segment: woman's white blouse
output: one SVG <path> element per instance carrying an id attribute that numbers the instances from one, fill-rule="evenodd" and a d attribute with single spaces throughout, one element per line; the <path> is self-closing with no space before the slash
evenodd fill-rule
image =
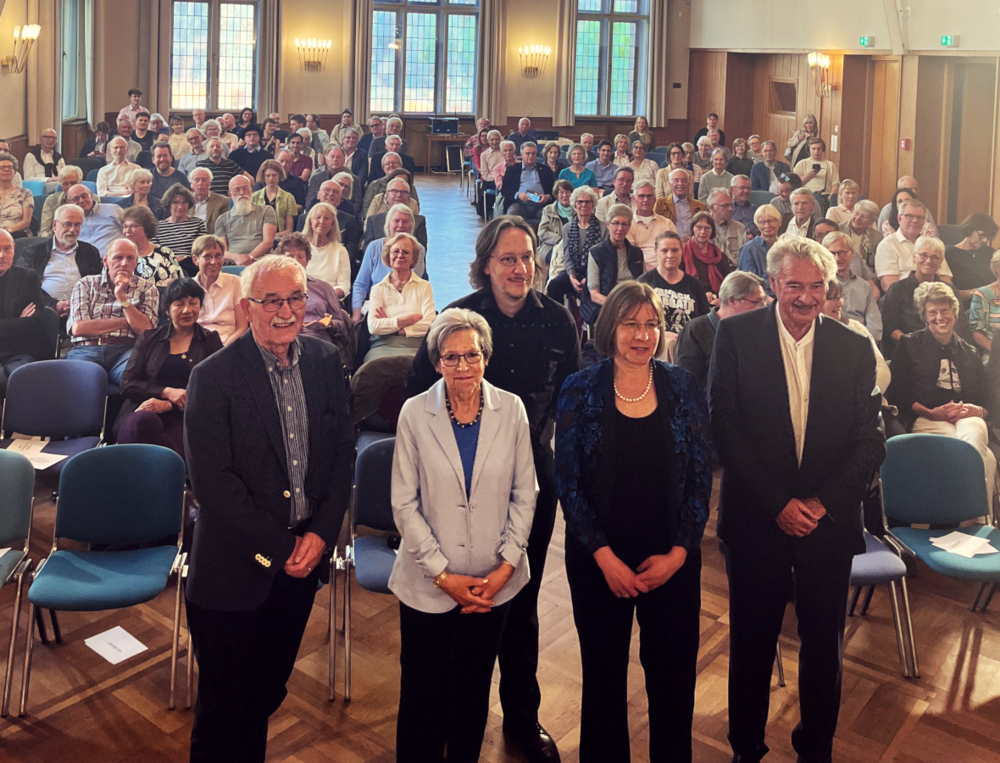
<path id="1" fill-rule="evenodd" d="M 386 277 L 372 287 L 369 304 L 368 317 L 369 332 L 373 335 L 385 335 L 396 334 L 400 330 L 397 317 L 419 313 L 423 316 L 421 320 L 403 329 L 406 337 L 424 337 L 436 315 L 431 284 L 413 273 L 401 292 L 397 291 L 390 281 L 393 270 Z M 385 311 L 386 318 L 375 318 L 375 310 L 380 307 Z"/>

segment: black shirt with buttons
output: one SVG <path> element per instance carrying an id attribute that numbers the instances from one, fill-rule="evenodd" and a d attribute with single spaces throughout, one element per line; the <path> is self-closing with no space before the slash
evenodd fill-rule
<path id="1" fill-rule="evenodd" d="M 531 289 L 523 307 L 515 316 L 509 317 L 499 309 L 491 289 L 483 289 L 447 306 L 472 310 L 485 318 L 492 331 L 493 353 L 484 372 L 485 379 L 496 386 L 519 396 L 525 406 L 530 426 L 533 452 L 537 456 L 549 453 L 554 429 L 553 419 L 557 398 L 565 379 L 581 368 L 581 353 L 575 322 L 567 309 L 550 298 Z M 413 397 L 429 389 L 440 377 L 430 361 L 425 340 L 415 358 L 406 382 L 405 398 Z"/>

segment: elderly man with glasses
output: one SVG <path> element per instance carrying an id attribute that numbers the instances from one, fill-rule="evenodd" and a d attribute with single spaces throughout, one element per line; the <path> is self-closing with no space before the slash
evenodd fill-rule
<path id="1" fill-rule="evenodd" d="M 875 269 L 883 292 L 887 291 L 892 284 L 907 277 L 914 268 L 914 246 L 922 231 L 927 220 L 927 207 L 917 199 L 906 199 L 899 202 L 899 230 L 883 239 L 878 245 L 875 256 Z M 942 282 L 951 283 L 952 273 L 945 259 L 941 264 L 937 274 Z"/>
<path id="2" fill-rule="evenodd" d="M 54 179 L 65 164 L 63 157 L 56 149 L 58 141 L 58 133 L 50 127 L 42 132 L 39 145 L 30 148 L 24 158 L 24 180 L 49 180 Z"/>

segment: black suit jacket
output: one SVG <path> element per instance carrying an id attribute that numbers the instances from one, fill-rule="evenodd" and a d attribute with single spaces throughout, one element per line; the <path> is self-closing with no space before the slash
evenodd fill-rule
<path id="1" fill-rule="evenodd" d="M 18 354 L 26 354 L 39 359 L 52 357 L 51 347 L 47 355 L 43 354 L 43 343 L 46 323 L 42 317 L 44 306 L 39 275 L 32 270 L 12 266 L 0 280 L 3 290 L 3 309 L 0 313 L 0 358 Z M 29 303 L 35 303 L 36 311 L 33 316 L 25 318 L 19 316 Z"/>
<path id="2" fill-rule="evenodd" d="M 373 181 L 385 176 L 382 166 L 382 160 L 386 152 L 382 151 L 383 152 L 371 155 L 370 169 L 365 183 L 370 183 Z M 407 169 L 411 174 L 415 176 L 415 160 L 409 155 L 401 152 L 400 157 L 403 164 L 403 168 Z"/>
<path id="3" fill-rule="evenodd" d="M 824 316 L 816 319 L 807 426 L 801 466 L 798 462 L 774 304 L 769 309 L 752 311 L 719 322 L 709 374 L 709 402 L 714 442 L 724 469 L 720 499 L 719 537 L 729 545 L 752 544 L 768 549 L 788 538 L 774 521 L 791 498 L 818 497 L 828 512 L 814 532 L 795 541 L 804 544 L 838 544 L 849 553 L 864 553 L 861 502 L 885 455 L 885 440 L 879 428 L 880 395 L 875 386 L 875 358 L 869 339 Z"/>
<path id="4" fill-rule="evenodd" d="M 369 157 L 367 152 L 363 149 L 357 148 L 352 158 L 350 167 L 351 171 L 359 180 L 362 186 L 367 185 L 369 172 Z"/>
<path id="5" fill-rule="evenodd" d="M 366 222 L 365 231 L 365 237 L 363 250 L 366 250 L 368 246 L 372 241 L 385 237 L 385 229 L 386 213 L 380 213 L 380 214 L 369 216 Z M 426 252 L 427 246 L 427 237 L 426 220 L 423 215 L 415 214 L 415 224 L 413 234 L 424 247 Z"/>
<path id="6" fill-rule="evenodd" d="M 295 547 L 295 536 L 288 528 L 291 510 L 290 489 L 280 418 L 265 367 L 251 332 L 195 366 L 188 386 L 185 416 L 185 445 L 190 477 L 200 510 L 193 537 L 186 596 L 198 606 L 219 611 L 246 611 L 260 606 L 268 595 L 275 575 L 281 571 Z M 331 549 L 336 543 L 350 498 L 354 458 L 354 431 L 350 417 L 342 363 L 335 346 L 314 338 L 300 337 L 300 365 L 309 421 L 309 459 L 304 488 L 314 511 L 307 530 L 320 536 Z"/>
<path id="7" fill-rule="evenodd" d="M 28 268 L 36 272 L 40 279 L 44 277 L 44 273 L 51 256 L 53 241 L 53 237 L 49 237 L 21 252 L 15 264 L 20 267 Z M 76 256 L 76 263 L 81 276 L 100 275 L 103 266 L 100 253 L 95 246 L 79 240 Z M 42 300 L 41 305 L 54 308 L 58 302 L 45 292 L 41 290 Z"/>
<path id="8" fill-rule="evenodd" d="M 501 191 L 504 201 L 504 211 L 517 200 L 521 179 L 523 164 L 517 163 L 505 169 Z M 555 181 L 551 170 L 547 165 L 537 162 L 535 166 L 538 171 L 539 179 L 543 189 L 543 193 L 551 197 L 553 193 L 553 185 Z"/>

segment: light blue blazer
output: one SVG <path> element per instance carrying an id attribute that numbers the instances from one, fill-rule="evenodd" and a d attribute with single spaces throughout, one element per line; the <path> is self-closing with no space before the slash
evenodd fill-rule
<path id="1" fill-rule="evenodd" d="M 508 601 L 530 580 L 526 550 L 538 492 L 526 412 L 520 398 L 483 381 L 484 402 L 470 496 L 466 496 L 464 470 L 445 400 L 445 386 L 442 378 L 426 392 L 405 402 L 398 421 L 392 475 L 391 497 L 394 520 L 402 538 L 388 586 L 406 606 L 428 613 L 444 613 L 458 606 L 447 594 L 434 586 L 432 578 L 444 572 L 481 577 L 497 568 L 504 559 L 514 565 L 514 574 L 493 600 L 499 605 Z"/>

